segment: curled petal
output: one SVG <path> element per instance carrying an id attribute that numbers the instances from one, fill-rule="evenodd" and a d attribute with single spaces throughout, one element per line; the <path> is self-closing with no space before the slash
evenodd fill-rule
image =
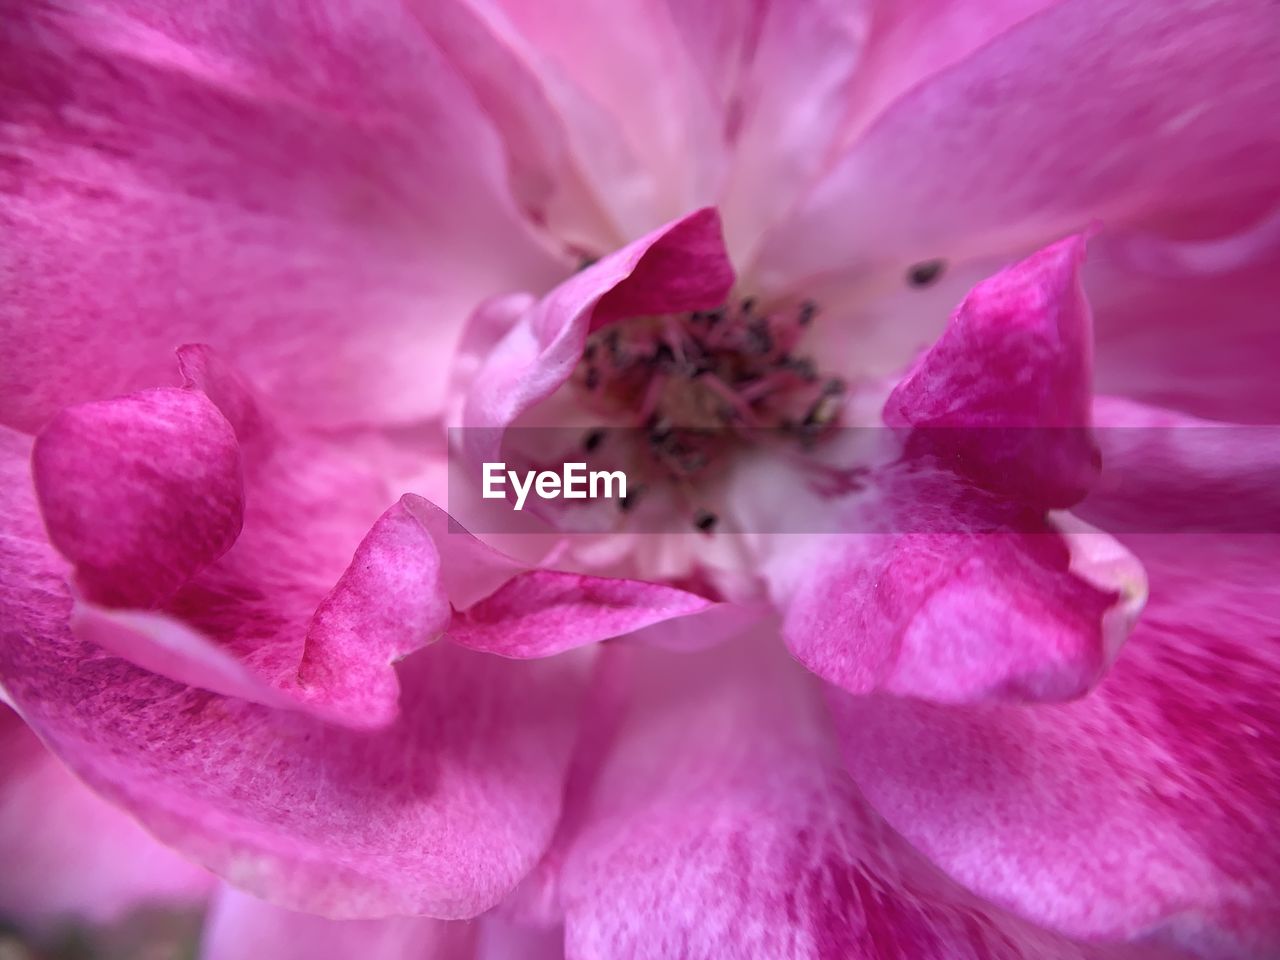
<path id="1" fill-rule="evenodd" d="M 72 407 L 60 414 L 40 433 L 32 457 L 38 496 L 52 543 L 75 565 L 78 585 L 90 599 L 112 606 L 154 607 L 168 600 L 182 584 L 227 552 L 240 533 L 245 506 L 239 446 L 231 426 L 207 396 L 194 390 L 166 389 Z"/>
<path id="2" fill-rule="evenodd" d="M 1042 507 L 1066 508 L 1083 497 L 1098 474 L 1097 451 L 1088 430 L 1091 404 L 1092 332 L 1089 308 L 1080 286 L 1079 270 L 1084 254 L 1084 239 L 1072 236 L 977 285 L 956 311 L 941 338 L 914 366 L 889 397 L 883 414 L 888 425 L 917 428 L 917 442 L 987 489 Z"/>
<path id="3" fill-rule="evenodd" d="M 832 694 L 848 767 L 870 800 L 908 840 L 967 887 L 1038 922 L 1084 937 L 1133 937 L 1178 944 L 1205 956 L 1270 957 L 1280 944 L 1275 904 L 1280 896 L 1280 848 L 1269 825 L 1280 794 L 1280 769 L 1271 745 L 1280 734 L 1274 691 L 1280 673 L 1280 591 L 1280 540 L 1273 531 L 1158 532 L 1176 508 L 1167 497 L 1152 497 L 1143 478 L 1152 476 L 1158 490 L 1186 477 L 1191 488 L 1229 463 L 1257 466 L 1256 450 L 1206 461 L 1201 445 L 1181 435 L 1196 433 L 1197 424 L 1183 420 L 1181 430 L 1165 429 L 1166 442 L 1110 447 L 1098 491 L 1084 504 L 1096 522 L 1124 515 L 1144 524 L 1122 538 L 1146 569 L 1151 588 L 1145 611 L 1111 670 L 1089 697 L 1068 704 L 947 707 L 879 695 L 863 699 Z M 1268 485 L 1240 482 L 1234 495 L 1240 497 L 1274 498 L 1274 480 Z M 1133 476 L 1137 483 L 1110 483 L 1109 472 Z M 1096 553 L 1088 561 L 1094 570 L 1113 561 Z M 1180 447 L 1189 455 L 1180 464 L 1174 456 Z"/>
<path id="4" fill-rule="evenodd" d="M 485 453 L 497 451 L 501 430 L 534 405 L 549 396 L 568 379 L 579 360 L 589 331 L 608 322 L 647 313 L 677 312 L 714 307 L 723 302 L 733 282 L 733 272 L 724 251 L 719 219 L 713 209 L 702 209 L 649 234 L 574 275 L 529 309 L 493 350 L 471 386 L 463 414 L 463 425 L 472 429 L 468 437 L 486 449 L 473 451 L 476 460 L 494 459 Z"/>

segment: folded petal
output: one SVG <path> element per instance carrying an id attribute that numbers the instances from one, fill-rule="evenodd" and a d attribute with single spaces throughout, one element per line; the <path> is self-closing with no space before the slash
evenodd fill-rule
<path id="1" fill-rule="evenodd" d="M 0 915 L 26 932 L 36 932 L 67 920 L 107 924 L 138 908 L 150 906 L 179 907 L 201 905 L 214 882 L 211 875 L 156 842 L 127 815 L 95 796 L 49 753 L 14 712 L 0 704 L 0 762 L 6 774 L 0 784 L 0 858 L 7 868 L 0 872 Z"/>
<path id="2" fill-rule="evenodd" d="M 245 505 L 240 453 L 233 428 L 203 392 L 163 388 L 114 400 L 77 405 L 62 412 L 43 430 L 32 453 L 35 483 L 51 541 L 76 567 L 77 584 L 89 599 L 111 606 L 153 607 L 167 601 L 182 584 L 227 552 L 240 533 Z"/>
<path id="3" fill-rule="evenodd" d="M 983 487 L 1038 507 L 1066 508 L 1083 497 L 1097 476 L 1097 449 L 1088 433 L 1092 396 L 1092 331 L 1089 308 L 1080 287 L 1079 268 L 1084 255 L 1084 239 L 1074 236 L 1049 247 L 978 285 L 958 308 L 939 341 L 922 356 L 889 396 L 883 416 L 890 426 L 916 428 L 915 445 L 928 450 Z"/>
<path id="4" fill-rule="evenodd" d="M 1088 691 L 1110 664 L 1128 622 L 1112 613 L 1141 603 L 1143 582 L 1131 563 L 1124 570 L 1101 569 L 1095 577 L 1083 577 L 1076 549 L 1047 520 L 1019 512 L 958 486 L 941 472 L 891 481 L 860 504 L 861 520 L 832 511 L 833 525 L 848 524 L 847 533 L 774 537 L 763 567 L 773 599 L 783 613 L 783 638 L 796 657 L 819 676 L 855 694 L 881 690 L 943 702 L 1071 699 Z"/>
<path id="5" fill-rule="evenodd" d="M 501 431 L 521 414 L 551 394 L 568 379 L 580 359 L 588 331 L 617 320 L 648 313 L 678 312 L 716 307 L 723 302 L 733 282 L 733 272 L 724 250 L 719 219 L 714 210 L 703 209 L 662 227 L 574 275 L 525 312 L 510 331 L 493 349 L 472 383 L 463 414 L 463 425 L 471 429 L 467 438 L 496 453 Z M 488 305 L 506 313 L 510 303 L 501 302 Z M 483 314 L 472 322 L 485 327 Z M 475 451 L 477 460 L 493 459 Z"/>
<path id="6" fill-rule="evenodd" d="M 1274 105 L 1280 97 L 1280 80 L 1272 67 L 1280 52 L 1273 8 L 1264 0 L 1237 0 L 1208 4 L 1191 0 L 1117 8 L 1103 0 L 1063 0 L 1016 24 L 894 101 L 840 156 L 792 218 L 772 232 L 761 253 L 759 270 L 767 288 L 795 287 L 806 278 L 834 272 L 861 274 L 886 268 L 898 274 L 909 264 L 940 257 L 949 260 L 1024 249 L 1085 226 L 1095 219 L 1123 225 L 1208 198 L 1249 193 L 1275 182 L 1280 160 Z M 1062 76 L 1089 77 L 1086 83 L 1061 84 Z"/>
<path id="7" fill-rule="evenodd" d="M 899 954 L 929 960 L 1143 956 L 1140 950 L 1070 942 L 983 902 L 942 877 L 870 811 L 837 760 L 813 682 L 794 667 L 773 643 L 757 639 L 692 655 L 633 650 L 632 679 L 633 698 L 587 800 L 581 821 L 567 841 L 558 887 L 565 912 L 567 956 L 575 958 L 768 957 L 869 959 Z"/>
<path id="8" fill-rule="evenodd" d="M 1270 745 L 1280 733 L 1274 693 L 1280 678 L 1280 591 L 1280 539 L 1273 532 L 1159 533 L 1177 504 L 1148 496 L 1147 474 L 1158 487 L 1175 485 L 1181 468 L 1165 458 L 1180 447 L 1193 455 L 1183 464 L 1194 490 L 1204 447 L 1177 443 L 1177 432 L 1154 459 L 1150 443 L 1108 448 L 1094 517 L 1130 513 L 1139 532 L 1123 537 L 1150 577 L 1150 602 L 1114 667 L 1090 697 L 1065 705 L 944 707 L 886 696 L 855 698 L 833 693 L 847 764 L 869 799 L 911 843 L 972 890 L 1034 920 L 1082 937 L 1135 937 L 1185 946 L 1204 956 L 1269 957 L 1279 946 L 1280 851 L 1270 825 L 1280 796 L 1280 769 Z M 1251 453 L 1222 457 L 1216 461 L 1257 465 Z M 1135 483 L 1110 484 L 1108 471 L 1134 475 Z M 1251 487 L 1273 499 L 1274 483 Z M 1234 495 L 1245 496 L 1252 485 L 1241 483 Z"/>
<path id="9" fill-rule="evenodd" d="M 713 602 L 695 593 L 660 584 L 636 580 L 604 578 L 564 572 L 538 570 L 517 575 L 489 596 L 456 615 L 449 626 L 448 640 L 461 646 L 520 659 L 548 656 L 605 639 L 621 636 L 671 620 L 695 614 L 714 606 Z"/>
<path id="10" fill-rule="evenodd" d="M 316 12 L 304 3 L 215 3 L 192 18 L 181 5 L 118 3 L 53 7 L 6 1 L 0 96 L 9 107 L 0 145 L 11 178 L 0 205 L 5 265 L 0 349 L 9 359 L 0 388 L 0 420 L 32 431 L 66 404 L 141 388 L 163 377 L 173 348 L 188 340 L 203 340 L 240 359 L 244 370 L 283 410 L 324 424 L 411 420 L 439 411 L 445 380 L 443 366 L 474 303 L 503 289 L 545 289 L 564 269 L 538 246 L 509 196 L 502 145 L 465 83 L 411 16 L 397 5 L 362 1 Z"/>

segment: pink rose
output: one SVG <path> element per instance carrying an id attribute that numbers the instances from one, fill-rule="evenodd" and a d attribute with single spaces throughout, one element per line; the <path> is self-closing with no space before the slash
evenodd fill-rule
<path id="1" fill-rule="evenodd" d="M 1276 303 L 1280 234 L 1280 14 L 1265 0 L 925 2 L 609 0 L 178 4 L 2 1 L 0 378 L 0 692 L 31 730 L 5 720 L 44 766 L 33 732 L 101 801 L 67 778 L 60 830 L 41 832 L 31 799 L 0 807 L 7 871 L 0 908 L 33 930 L 44 913 L 96 914 L 95 901 L 188 903 L 221 877 L 204 936 L 204 957 L 679 958 L 1260 958 L 1280 950 L 1280 708 L 1280 530 Z M 591 506 L 592 534 L 541 508 L 519 532 L 496 525 L 459 470 L 508 456 L 554 461 L 619 456 L 644 479 L 623 503 Z M 138 834 L 114 849 L 95 828 L 123 811 L 194 867 Z"/>

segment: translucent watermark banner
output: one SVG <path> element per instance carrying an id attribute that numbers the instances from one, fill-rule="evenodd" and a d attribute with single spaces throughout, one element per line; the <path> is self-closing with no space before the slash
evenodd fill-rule
<path id="1" fill-rule="evenodd" d="M 449 510 L 459 528 L 477 533 L 648 534 L 681 532 L 763 534 L 812 533 L 1034 533 L 1047 531 L 1046 520 L 1061 510 L 1113 533 L 1280 533 L 1280 426 L 1197 425 L 1083 428 L 828 428 L 809 432 L 803 424 L 768 430 L 673 425 L 658 421 L 643 428 L 581 427 L 457 428 L 450 430 Z"/>

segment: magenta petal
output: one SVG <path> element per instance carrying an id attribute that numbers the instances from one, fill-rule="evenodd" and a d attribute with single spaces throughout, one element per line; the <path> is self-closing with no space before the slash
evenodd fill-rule
<path id="1" fill-rule="evenodd" d="M 26 468 L 27 438 L 0 430 L 0 511 L 6 519 L 0 550 L 0 680 L 7 697 L 55 754 L 106 799 L 123 807 L 159 838 L 235 884 L 284 906 L 346 917 L 417 913 L 449 918 L 475 916 L 496 904 L 541 857 L 557 822 L 583 695 L 586 658 L 573 655 L 522 663 L 437 644 L 397 664 L 403 708 L 391 724 L 375 731 L 347 729 L 295 710 L 280 710 L 184 686 L 138 668 L 72 636 L 66 625 L 73 604 L 66 585 L 67 564 L 45 541 Z M 254 638 L 242 631 L 230 643 Z"/>
<path id="2" fill-rule="evenodd" d="M 0 916 L 26 930 L 42 930 L 60 922 L 110 923 L 139 908 L 200 905 L 214 882 L 208 873 L 159 844 L 124 813 L 99 798 L 69 773 L 10 709 L 0 704 L 0 766 L 5 771 L 0 783 L 0 863 Z"/>
<path id="3" fill-rule="evenodd" d="M 245 507 L 240 452 L 232 428 L 214 405 L 199 391 L 164 389 L 70 408 L 58 415 L 40 435 L 34 448 L 33 468 L 42 510 L 52 543 L 76 565 L 77 583 L 90 599 L 112 606 L 152 607 L 167 600 L 184 582 L 224 554 L 239 536 Z"/>
<path id="4" fill-rule="evenodd" d="M 602 578 L 562 572 L 537 570 L 517 575 L 489 596 L 454 617 L 449 626 L 448 639 L 464 647 L 521 659 L 549 656 L 584 645 L 630 633 L 669 620 L 700 612 L 715 605 L 702 596 L 664 585 L 635 580 Z"/>
<path id="5" fill-rule="evenodd" d="M 462 418 L 466 427 L 504 428 L 539 401 L 545 399 L 568 379 L 579 360 L 589 330 L 602 324 L 646 313 L 672 313 L 720 306 L 735 279 L 723 247 L 719 218 L 713 209 L 703 209 L 654 231 L 569 278 L 524 314 L 507 336 L 495 346 L 471 386 Z M 484 324 L 483 315 L 471 322 Z"/>
<path id="6" fill-rule="evenodd" d="M 387 510 L 361 544 L 345 573 L 316 610 L 309 629 L 297 680 L 305 699 L 323 710 L 376 726 L 390 722 L 398 708 L 399 686 L 391 664 L 440 636 L 449 621 L 450 607 L 440 575 L 440 553 L 429 532 L 403 502 Z"/>
<path id="7" fill-rule="evenodd" d="M 1084 255 L 1084 238 L 1071 237 L 1043 250 L 976 286 L 957 310 L 939 341 L 923 356 L 890 395 L 883 414 L 888 425 L 917 427 L 924 447 L 985 488 L 1043 508 L 1065 508 L 1082 498 L 1097 475 L 1097 451 L 1087 430 L 1091 418 L 1092 330 L 1089 308 L 1080 286 L 1079 271 Z"/>
<path id="8" fill-rule="evenodd" d="M 1158 952 L 1071 942 L 979 899 L 943 877 L 871 811 L 839 763 L 816 687 L 766 636 L 687 655 L 630 648 L 611 652 L 635 655 L 630 667 L 633 702 L 594 781 L 586 792 L 581 819 L 567 835 L 558 886 L 565 912 L 567 956 L 587 958 L 771 958 L 873 960 L 894 956 L 943 960 L 1053 960 L 1158 956 Z"/>

